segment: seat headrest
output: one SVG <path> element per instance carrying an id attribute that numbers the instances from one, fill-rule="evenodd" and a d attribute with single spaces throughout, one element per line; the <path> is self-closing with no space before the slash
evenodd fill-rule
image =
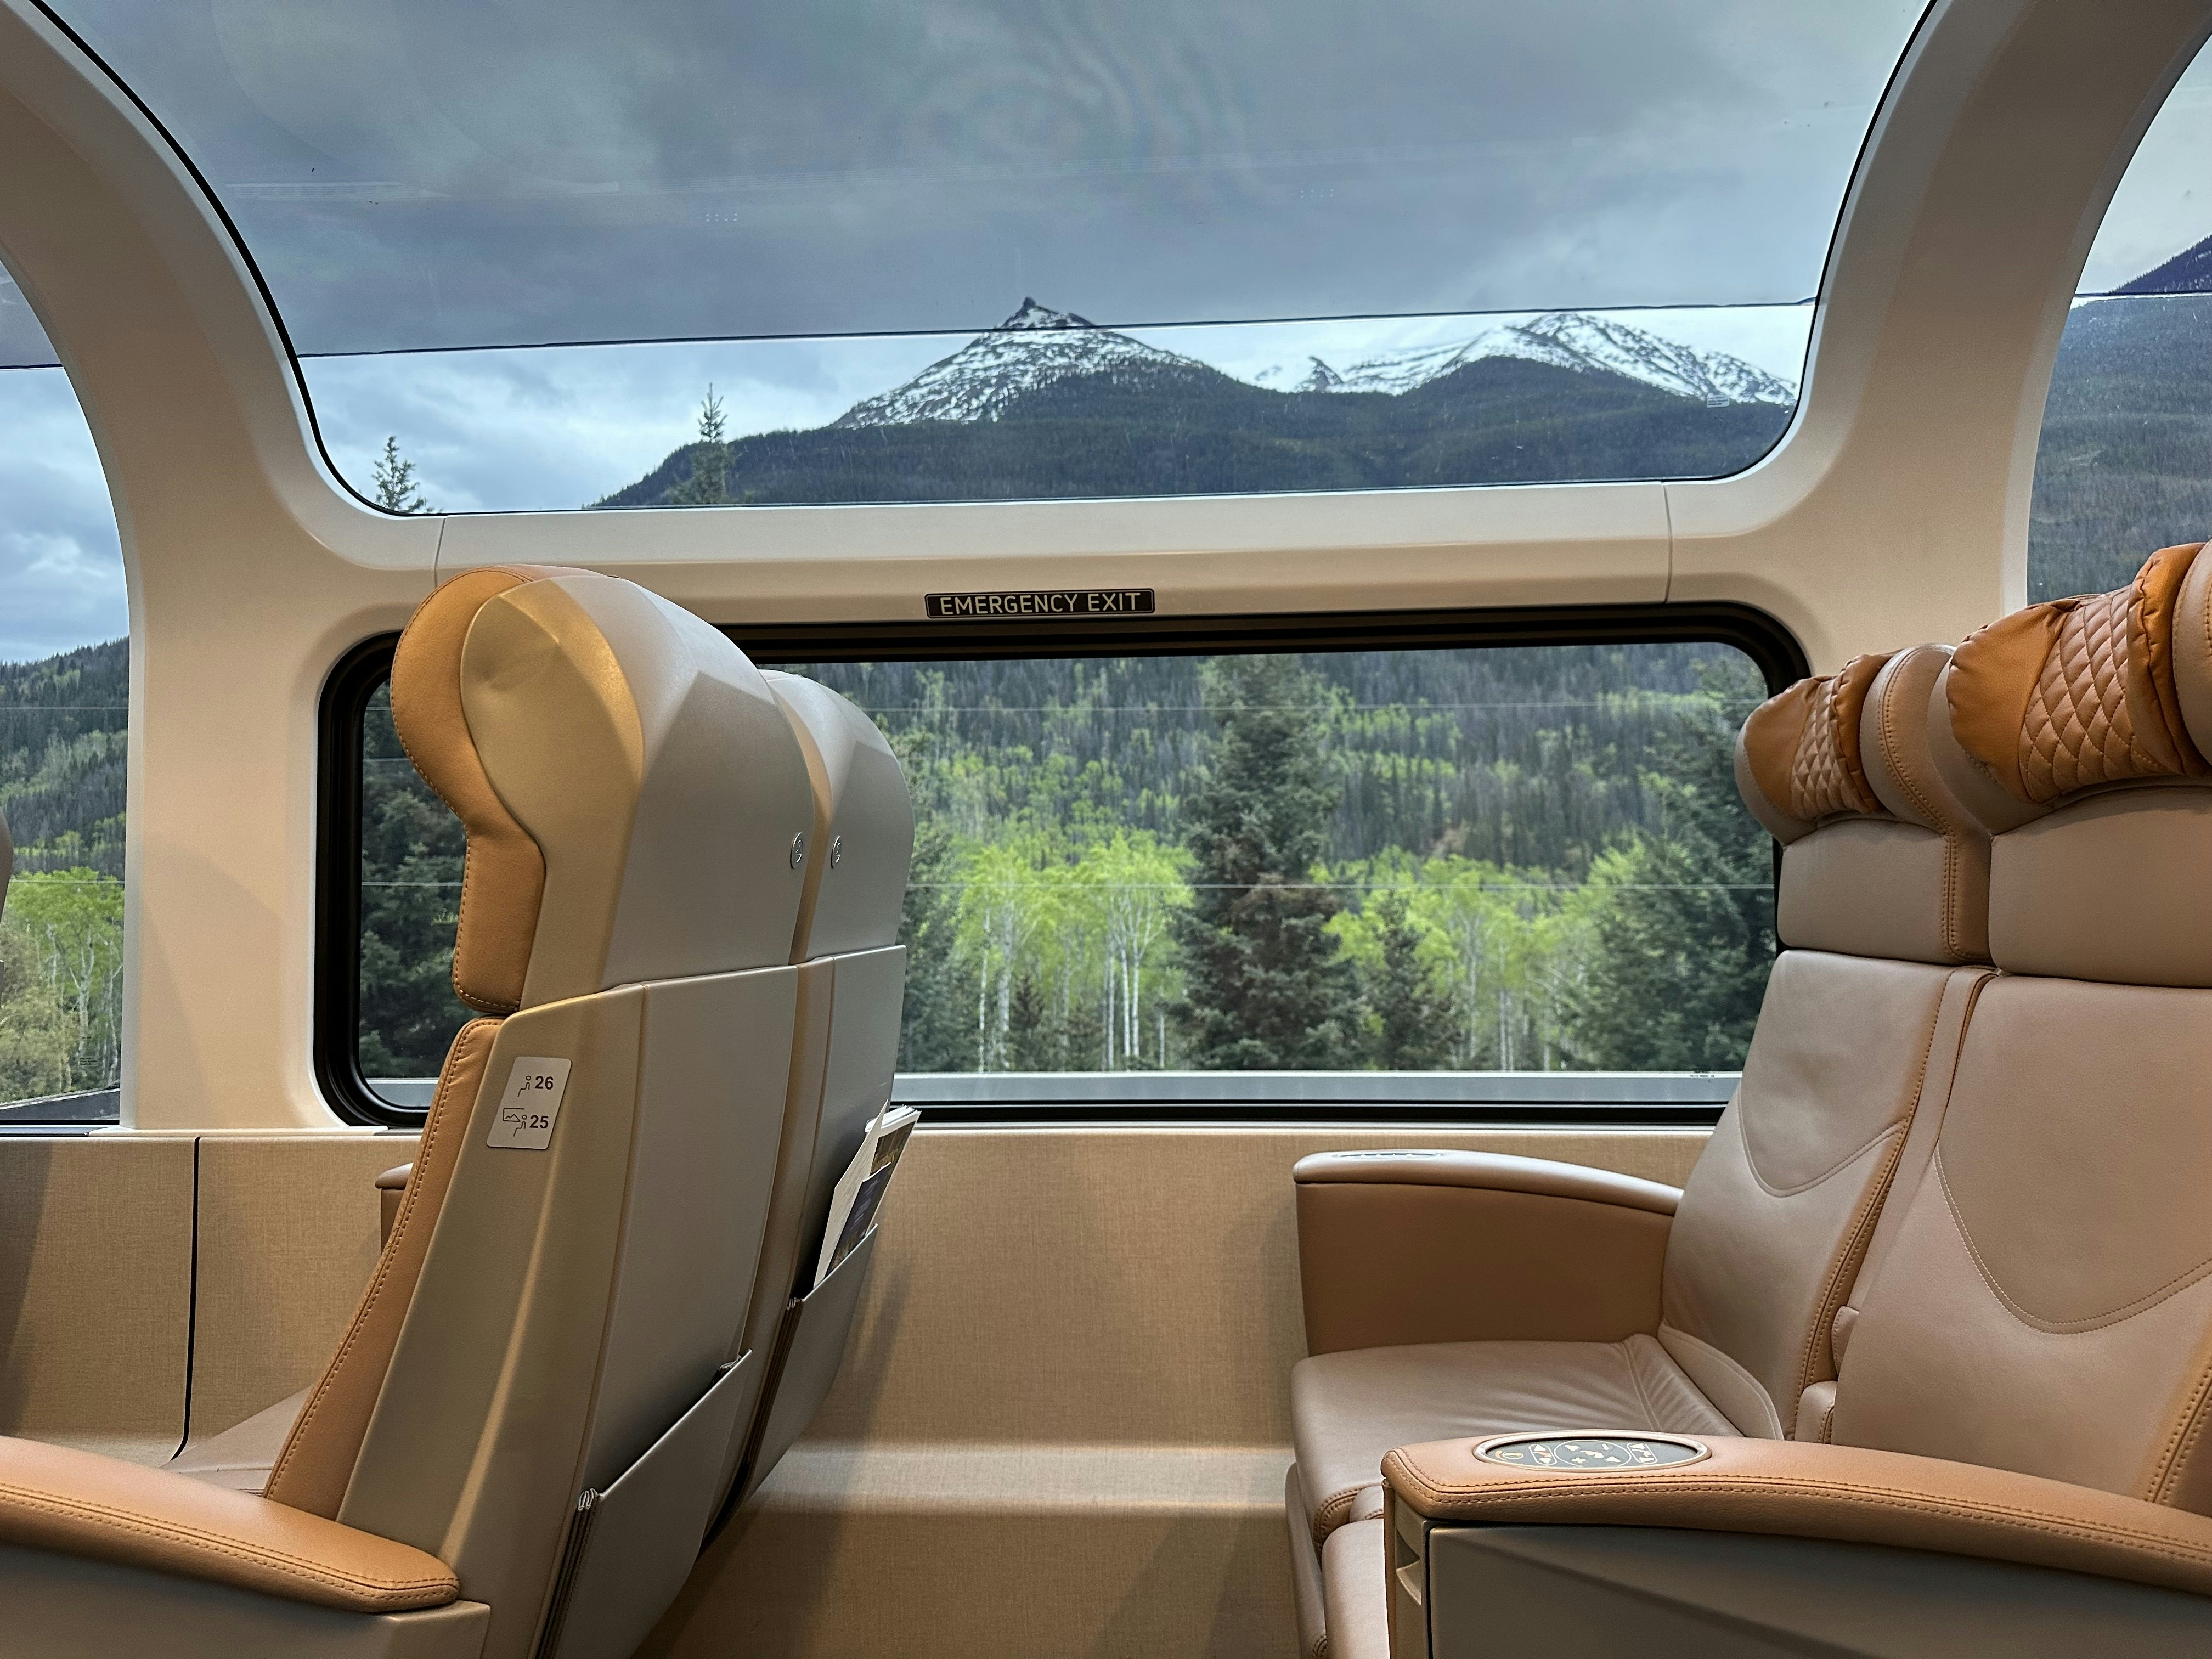
<path id="1" fill-rule="evenodd" d="M 1877 814 L 1883 811 L 1864 768 L 1860 732 L 1861 717 L 1868 696 L 1889 653 L 1856 657 L 1836 674 L 1802 679 L 1760 705 L 1746 720 L 1735 745 L 1738 789 L 1753 816 L 1785 845 L 1811 832 L 1819 823 L 1838 816 Z"/>
<path id="2" fill-rule="evenodd" d="M 763 677 L 784 708 L 805 754 L 813 792 L 813 822 L 802 898 L 790 956 L 793 963 L 891 945 L 897 941 L 914 839 L 914 817 L 909 793 L 897 759 L 874 722 L 850 700 L 814 681 L 771 670 Z"/>
<path id="3" fill-rule="evenodd" d="M 1777 905 L 1778 933 L 1788 946 L 1942 963 L 1980 961 L 1986 956 L 1987 836 L 1945 782 L 1930 749 L 1930 702 L 1951 654 L 1947 647 L 1922 644 L 1900 652 L 1860 656 L 1834 675 L 1799 681 L 1753 712 L 1739 737 L 1735 762 L 1738 786 L 1752 813 L 1784 845 Z"/>
<path id="4" fill-rule="evenodd" d="M 1980 629 L 1958 648 L 1943 686 L 1950 742 L 1938 742 L 1938 759 L 1956 791 L 1990 830 L 2003 831 L 2043 816 L 2079 793 L 2124 785 L 2212 778 L 2203 750 L 2212 731 L 2212 561 L 2199 561 L 2197 544 L 2167 548 L 2153 555 L 2125 589 L 2042 603 L 2002 618 Z"/>
<path id="5" fill-rule="evenodd" d="M 1992 961 L 2013 973 L 2145 986 L 2212 988 L 2212 570 L 2199 544 L 2161 549 L 2124 589 L 2041 604 L 1995 622 L 1960 647 L 1942 681 L 1934 720 L 1937 761 L 1977 817 L 1994 832 L 1990 933 Z"/>
<path id="6" fill-rule="evenodd" d="M 398 644 L 391 676 L 394 726 L 416 769 L 461 819 L 468 840 L 453 972 L 457 994 L 482 1012 L 504 1013 L 622 984 L 781 964 L 787 960 L 803 882 L 793 842 L 811 827 L 811 795 L 805 759 L 780 706 L 758 672 L 719 630 L 632 583 L 580 571 L 511 565 L 466 572 L 437 588 L 418 610 Z"/>

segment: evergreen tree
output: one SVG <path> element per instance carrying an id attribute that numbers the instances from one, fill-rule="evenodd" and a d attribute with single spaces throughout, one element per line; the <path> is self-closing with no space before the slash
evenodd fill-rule
<path id="1" fill-rule="evenodd" d="M 1176 915 L 1176 933 L 1184 954 L 1185 992 L 1174 1013 L 1188 1038 L 1186 1064 L 1199 1069 L 1316 1069 L 1357 1064 L 1358 1019 L 1352 969 L 1327 925 L 1340 907 L 1333 892 L 1310 879 L 1323 855 L 1339 792 L 1328 777 L 1323 750 L 1322 690 L 1293 657 L 1252 656 L 1215 659 L 1205 674 L 1205 700 L 1217 727 L 1210 769 L 1189 805 L 1194 903 Z"/>
<path id="2" fill-rule="evenodd" d="M 903 900 L 899 940 L 907 949 L 898 1069 L 913 1072 L 965 1071 L 974 1069 L 974 1034 L 965 1015 L 970 1000 L 958 984 L 955 946 L 958 920 L 957 896 L 947 884 L 956 852 L 952 834 L 932 807 L 925 787 L 915 787 L 915 834 L 908 887 Z M 928 747 L 929 733 L 912 729 L 899 734 L 893 743 L 910 780 L 919 781 L 918 758 Z"/>
<path id="3" fill-rule="evenodd" d="M 727 471 L 730 453 L 722 403 L 716 395 L 710 382 L 699 414 L 697 436 L 691 447 L 690 476 L 672 492 L 672 499 L 678 505 L 716 505 L 728 502 Z"/>
<path id="4" fill-rule="evenodd" d="M 1771 844 L 1742 806 L 1733 780 L 1733 736 L 1741 715 L 1761 695 L 1743 665 L 1732 684 L 1717 665 L 1705 665 L 1704 712 L 1654 745 L 1661 767 L 1644 777 L 1659 807 L 1660 825 L 1613 859 L 1606 902 L 1598 907 L 1587 973 L 1565 995 L 1571 1048 L 1577 1064 L 1602 1070 L 1734 1070 L 1743 1063 L 1776 950 Z"/>
<path id="5" fill-rule="evenodd" d="M 372 468 L 372 480 L 376 505 L 391 513 L 406 514 L 427 513 L 432 510 L 420 492 L 412 462 L 401 456 L 395 435 L 388 435 L 380 456 Z"/>
<path id="6" fill-rule="evenodd" d="M 1448 1066 L 1461 1019 L 1449 988 L 1441 981 L 1434 964 L 1422 954 L 1423 935 L 1412 923 L 1404 892 L 1391 890 L 1377 895 L 1367 908 L 1375 919 L 1378 957 L 1368 976 L 1365 998 L 1376 1020 L 1374 1062 L 1383 1070 L 1437 1070 Z"/>
<path id="7" fill-rule="evenodd" d="M 1007 1068 L 1018 1072 L 1048 1072 L 1077 1068 L 1071 1066 L 1068 1022 L 1058 1014 L 1033 975 L 1024 974 L 1017 982 L 1012 994 L 1007 1051 Z"/>

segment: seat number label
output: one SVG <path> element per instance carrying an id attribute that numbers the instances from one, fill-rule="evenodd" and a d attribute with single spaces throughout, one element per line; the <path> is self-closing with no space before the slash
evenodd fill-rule
<path id="1" fill-rule="evenodd" d="M 572 1064 L 566 1058 L 523 1057 L 515 1060 L 506 1089 L 499 1101 L 486 1145 L 495 1147 L 533 1150 L 546 1150 L 558 1117 Z"/>

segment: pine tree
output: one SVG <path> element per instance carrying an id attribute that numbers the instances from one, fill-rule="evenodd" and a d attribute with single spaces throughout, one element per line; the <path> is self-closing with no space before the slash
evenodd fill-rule
<path id="1" fill-rule="evenodd" d="M 1385 1070 L 1428 1071 L 1446 1066 L 1461 1023 L 1450 989 L 1442 982 L 1434 964 L 1421 955 L 1422 935 L 1411 921 L 1404 893 L 1390 890 L 1376 896 L 1368 907 L 1376 921 L 1380 955 L 1369 975 L 1365 999 L 1378 1023 L 1375 1045 L 1375 1064 Z"/>
<path id="2" fill-rule="evenodd" d="M 1187 1064 L 1200 1069 L 1316 1069 L 1358 1064 L 1358 1024 L 1353 971 L 1326 925 L 1340 907 L 1333 892 L 1312 881 L 1340 793 L 1328 778 L 1323 750 L 1322 690 L 1292 657 L 1256 656 L 1215 659 L 1205 672 L 1206 700 L 1217 726 L 1210 771 L 1191 801 L 1188 844 L 1195 860 L 1193 906 L 1177 913 L 1176 930 L 1184 954 L 1185 992 L 1174 1013 L 1188 1040 Z"/>
<path id="3" fill-rule="evenodd" d="M 697 435 L 692 447 L 691 474 L 672 494 L 672 500 L 679 505 L 716 505 L 728 502 L 727 472 L 730 447 L 726 435 L 724 407 L 710 383 L 699 413 Z"/>
<path id="4" fill-rule="evenodd" d="M 1008 1069 L 1021 1072 L 1047 1072 L 1067 1069 L 1063 1022 L 1057 1018 L 1033 975 L 1025 974 L 1018 981 L 1012 994 L 1007 1048 Z"/>
<path id="5" fill-rule="evenodd" d="M 388 435 L 381 454 L 371 471 L 376 505 L 391 513 L 408 514 L 432 512 L 418 489 L 413 464 L 401 455 L 395 435 Z"/>
<path id="6" fill-rule="evenodd" d="M 1588 973 L 1565 996 L 1569 1048 L 1576 1063 L 1603 1070 L 1733 1070 L 1741 1066 L 1777 949 L 1771 843 L 1742 806 L 1733 778 L 1733 732 L 1741 709 L 1754 704 L 1760 691 L 1744 672 L 1732 685 L 1711 665 L 1699 665 L 1705 681 L 1705 712 L 1652 745 L 1660 766 L 1642 779 L 1659 805 L 1661 829 L 1641 834 L 1615 866 L 1609 900 L 1597 913 Z"/>

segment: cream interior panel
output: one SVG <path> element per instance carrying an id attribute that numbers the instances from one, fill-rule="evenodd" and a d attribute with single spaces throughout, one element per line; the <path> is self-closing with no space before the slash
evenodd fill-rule
<path id="1" fill-rule="evenodd" d="M 1599 1132 L 1168 1127 L 921 1130 L 911 1142 L 889 1197 L 873 1272 L 843 1371 L 809 1436 L 817 1440 L 1240 1443 L 1289 1446 L 1286 1376 L 1304 1350 L 1291 1167 L 1310 1152 L 1434 1146 L 1541 1156 L 1680 1184 L 1707 1137 L 1700 1131 Z"/>
<path id="2" fill-rule="evenodd" d="M 380 1226 L 375 1175 L 413 1158 L 419 1136 L 325 1134 L 254 1137 L 207 1136 L 199 1139 L 198 1263 L 190 1433 L 195 1442 L 221 1431 L 316 1380 L 343 1330 L 379 1255 Z"/>
<path id="3" fill-rule="evenodd" d="M 838 1380 L 815 1424 L 710 1549 L 644 1653 L 704 1659 L 753 1652 L 823 1659 L 856 1653 L 948 1659 L 983 1653 L 1200 1656 L 1275 1659 L 1296 1649 L 1281 1495 L 1291 1455 L 1286 1378 L 1304 1347 L 1291 1166 L 1310 1152 L 1436 1146 L 1551 1157 L 1680 1184 L 1707 1132 L 1133 1127 L 1043 1129 L 951 1128 L 917 1132 L 886 1200 L 867 1286 Z"/>
<path id="4" fill-rule="evenodd" d="M 190 1139 L 89 1136 L 0 1139 L 0 1432 L 82 1448 L 150 1464 L 167 1460 L 182 1441 L 191 1328 L 193 1146 Z"/>

